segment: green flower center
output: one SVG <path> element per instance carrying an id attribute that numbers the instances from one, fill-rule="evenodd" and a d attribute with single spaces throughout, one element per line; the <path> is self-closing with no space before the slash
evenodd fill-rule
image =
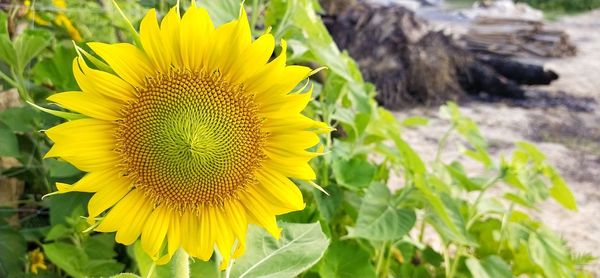
<path id="1" fill-rule="evenodd" d="M 261 120 L 252 96 L 246 93 L 242 86 L 234 86 L 221 79 L 218 75 L 185 71 L 174 71 L 148 80 L 146 86 L 138 91 L 138 97 L 126 106 L 124 118 L 116 134 L 119 143 L 117 150 L 121 155 L 125 173 L 131 176 L 135 182 L 134 186 L 153 199 L 156 203 L 169 205 L 182 210 L 207 205 L 221 204 L 225 200 L 233 197 L 237 191 L 256 181 L 253 173 L 263 158 L 262 146 L 265 136 L 261 129 Z"/>

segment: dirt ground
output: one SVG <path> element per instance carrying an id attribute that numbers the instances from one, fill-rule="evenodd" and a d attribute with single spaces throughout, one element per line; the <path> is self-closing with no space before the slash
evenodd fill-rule
<path id="1" fill-rule="evenodd" d="M 547 24 L 567 31 L 579 51 L 576 57 L 540 61 L 545 63 L 546 67 L 555 71 L 560 75 L 560 79 L 549 86 L 541 86 L 531 87 L 526 101 L 495 101 L 476 100 L 460 103 L 463 113 L 473 118 L 478 124 L 482 132 L 487 138 L 495 156 L 510 154 L 514 141 L 525 140 L 533 142 L 543 150 L 549 161 L 559 169 L 573 190 L 579 206 L 579 212 L 568 212 L 551 200 L 544 204 L 540 211 L 532 213 L 554 230 L 559 232 L 573 249 L 600 257 L 600 47 L 600 9 L 585 14 L 565 17 Z M 432 119 L 428 126 L 406 131 L 404 136 L 426 160 L 432 161 L 436 152 L 437 142 L 448 127 L 448 123 L 437 116 L 437 108 L 416 108 L 396 112 L 397 117 L 402 118 L 418 115 L 428 116 Z M 451 161 L 457 154 L 449 144 L 449 151 L 443 155 L 444 161 Z M 600 278 L 600 260 L 588 267 L 596 276 Z M 479 169 L 475 164 L 466 162 L 468 167 L 475 171 Z"/>

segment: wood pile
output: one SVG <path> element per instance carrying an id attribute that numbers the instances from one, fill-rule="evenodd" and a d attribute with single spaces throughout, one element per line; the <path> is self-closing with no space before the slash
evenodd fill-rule
<path id="1" fill-rule="evenodd" d="M 576 55 L 576 47 L 570 42 L 569 37 L 564 31 L 549 29 L 545 27 L 543 22 L 531 20 L 521 19 L 482 17 L 477 17 L 468 31 L 462 38 L 467 49 L 475 52 L 505 56 L 522 57 L 566 57 Z"/>

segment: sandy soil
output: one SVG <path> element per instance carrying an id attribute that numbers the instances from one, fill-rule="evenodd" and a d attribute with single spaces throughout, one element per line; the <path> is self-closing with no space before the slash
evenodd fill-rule
<path id="1" fill-rule="evenodd" d="M 496 156 L 509 154 L 515 141 L 524 140 L 532 141 L 544 151 L 550 162 L 558 168 L 574 191 L 579 207 L 579 212 L 568 212 L 552 201 L 543 204 L 541 210 L 533 214 L 563 236 L 571 247 L 580 252 L 588 252 L 600 258 L 600 124 L 600 43 L 600 9 L 582 15 L 566 17 L 549 24 L 567 31 L 580 51 L 576 57 L 543 61 L 547 67 L 559 73 L 560 79 L 549 86 L 531 87 L 526 101 L 507 101 L 495 102 L 473 101 L 461 103 L 463 112 L 474 119 L 491 144 L 493 152 Z M 406 131 L 404 136 L 426 160 L 433 160 L 438 140 L 448 128 L 448 124 L 437 116 L 437 108 L 417 108 L 396 112 L 398 118 L 403 118 L 416 115 L 425 115 L 433 119 L 427 127 Z M 600 260 L 588 268 L 600 278 Z M 445 161 L 449 161 L 458 154 L 452 152 L 452 144 L 443 157 Z M 474 171 L 478 169 L 477 164 L 467 162 L 466 166 Z"/>

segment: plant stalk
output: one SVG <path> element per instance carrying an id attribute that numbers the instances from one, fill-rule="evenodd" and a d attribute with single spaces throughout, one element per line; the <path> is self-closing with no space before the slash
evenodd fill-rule
<path id="1" fill-rule="evenodd" d="M 179 248 L 176 252 L 173 258 L 172 277 L 179 278 L 186 278 L 190 277 L 189 255 L 182 249 L 184 248 Z"/>

